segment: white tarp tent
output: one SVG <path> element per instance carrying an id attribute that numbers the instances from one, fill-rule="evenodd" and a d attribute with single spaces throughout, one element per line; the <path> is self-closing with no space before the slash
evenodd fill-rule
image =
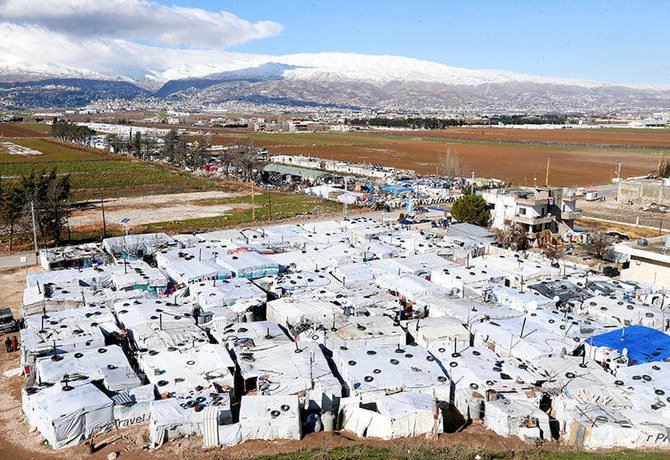
<path id="1" fill-rule="evenodd" d="M 234 372 L 235 364 L 226 348 L 222 345 L 205 344 L 195 348 L 185 349 L 171 349 L 155 350 L 139 355 L 138 364 L 151 383 L 155 384 L 159 393 L 189 397 L 208 388 L 216 388 L 216 391 L 232 390 L 234 386 Z"/>
<path id="2" fill-rule="evenodd" d="M 35 375 L 37 383 L 47 383 L 56 384 L 65 378 L 74 379 L 84 377 L 91 381 L 101 381 L 106 389 L 112 391 L 118 391 L 127 390 L 141 386 L 140 380 L 131 367 L 125 355 L 120 347 L 116 345 L 99 348 L 38 358 L 35 363 Z"/>
<path id="3" fill-rule="evenodd" d="M 54 449 L 59 449 L 75 445 L 86 439 L 110 429 L 113 425 L 113 401 L 88 381 L 71 382 L 66 386 L 56 385 L 49 387 L 29 387 L 23 390 L 23 409 L 31 426 L 35 426 Z"/>
<path id="4" fill-rule="evenodd" d="M 448 400 L 449 394 L 449 383 L 445 372 L 430 353 L 418 346 L 409 346 L 402 348 L 387 348 L 344 350 L 338 349 L 333 351 L 333 360 L 346 386 L 349 396 L 360 396 L 364 403 L 373 402 L 380 396 L 391 392 L 406 391 L 412 391 L 433 394 L 440 400 Z"/>
<path id="5" fill-rule="evenodd" d="M 538 440 L 552 440 L 552 435 L 549 422 L 549 415 L 544 412 L 537 407 L 525 401 L 510 399 L 498 399 L 491 401 L 486 401 L 484 421 L 485 426 L 501 436 L 516 436 L 525 441 L 530 442 Z"/>
<path id="6" fill-rule="evenodd" d="M 56 353 L 72 352 L 102 347 L 105 345 L 105 335 L 119 331 L 114 317 L 110 310 L 103 305 L 91 305 L 84 307 L 53 312 L 49 312 L 46 316 L 41 313 L 24 317 L 24 328 L 20 333 L 22 366 L 31 365 L 35 357 L 53 353 L 55 343 Z"/>
<path id="7" fill-rule="evenodd" d="M 239 417 L 240 429 L 243 441 L 256 439 L 267 440 L 285 439 L 294 440 L 301 440 L 301 428 L 300 405 L 298 396 L 289 396 L 279 395 L 275 396 L 242 396 Z"/>
<path id="8" fill-rule="evenodd" d="M 259 278 L 270 275 L 277 275 L 279 272 L 279 264 L 268 257 L 254 252 L 238 252 L 234 254 L 222 254 L 217 257 L 216 263 L 230 271 L 235 277 L 252 279 Z"/>
<path id="9" fill-rule="evenodd" d="M 296 336 L 296 340 L 302 343 L 308 341 L 318 342 L 331 351 L 344 347 L 348 349 L 376 349 L 380 347 L 393 347 L 406 344 L 406 335 L 402 327 L 387 316 L 356 316 L 348 318 L 350 321 L 345 323 L 339 322 L 328 327 L 317 325 L 301 332 Z"/>
<path id="10" fill-rule="evenodd" d="M 343 429 L 353 432 L 360 437 L 374 437 L 387 440 L 406 437 L 411 437 L 430 433 L 437 434 L 442 432 L 443 424 L 441 414 L 435 399 L 432 395 L 412 392 L 401 392 L 389 395 L 381 396 L 376 400 L 376 411 L 370 408 L 362 407 L 358 397 L 346 398 L 342 400 L 341 407 Z"/>
<path id="11" fill-rule="evenodd" d="M 237 360 L 241 375 L 246 381 L 255 380 L 257 393 L 264 396 L 283 395 L 298 395 L 306 408 L 319 409 L 326 411 L 336 410 L 342 391 L 340 383 L 333 375 L 320 347 L 315 342 L 299 343 L 287 343 L 270 348 L 246 351 L 238 349 Z"/>
<path id="12" fill-rule="evenodd" d="M 231 422 L 230 403 L 228 395 L 222 395 L 212 398 L 204 396 L 199 396 L 195 399 L 189 400 L 174 398 L 152 401 L 150 406 L 151 416 L 149 427 L 150 440 L 153 447 L 158 447 L 167 441 L 193 435 L 204 435 L 203 447 L 211 447 L 219 443 L 218 434 L 218 425 Z"/>

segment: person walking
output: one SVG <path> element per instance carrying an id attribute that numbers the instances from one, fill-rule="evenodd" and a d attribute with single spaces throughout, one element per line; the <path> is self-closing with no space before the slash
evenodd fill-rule
<path id="1" fill-rule="evenodd" d="M 12 349 L 12 344 L 11 340 L 8 336 L 5 341 L 6 351 L 7 353 L 11 353 Z"/>
<path id="2" fill-rule="evenodd" d="M 18 345 L 18 341 L 16 336 L 13 336 L 11 340 L 11 347 L 13 352 L 19 351 L 18 350 L 19 346 Z"/>

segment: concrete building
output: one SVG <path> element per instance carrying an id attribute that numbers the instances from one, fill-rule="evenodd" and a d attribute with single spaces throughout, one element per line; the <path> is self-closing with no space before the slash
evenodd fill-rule
<path id="1" fill-rule="evenodd" d="M 492 208 L 493 228 L 503 229 L 510 225 L 515 224 L 521 225 L 527 232 L 530 239 L 534 239 L 539 232 L 546 230 L 562 235 L 573 228 L 574 220 L 581 216 L 576 206 L 576 196 L 571 189 L 544 187 L 536 188 L 504 189 L 494 189 L 483 192 L 482 196 Z"/>
<path id="2" fill-rule="evenodd" d="M 640 241 L 620 243 L 614 246 L 614 251 L 631 256 L 628 268 L 623 269 L 621 275 L 621 279 L 625 281 L 634 281 L 656 285 L 659 285 L 666 289 L 670 289 L 670 237 L 666 235 L 643 240 L 647 245 L 639 245 Z"/>

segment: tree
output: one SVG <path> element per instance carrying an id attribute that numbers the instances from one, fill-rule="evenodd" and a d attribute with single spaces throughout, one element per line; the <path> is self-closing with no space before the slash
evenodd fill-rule
<path id="1" fill-rule="evenodd" d="M 462 174 L 462 167 L 458 155 L 456 151 L 452 152 L 448 147 L 446 157 L 444 163 L 444 175 L 451 177 L 460 177 Z"/>
<path id="2" fill-rule="evenodd" d="M 498 241 L 502 247 L 507 249 L 524 250 L 528 249 L 529 243 L 527 232 L 522 226 L 514 222 L 513 224 L 506 226 L 505 229 L 494 229 L 494 232 Z"/>
<path id="3" fill-rule="evenodd" d="M 58 176 L 55 168 L 47 174 L 44 170 L 38 173 L 33 172 L 20 178 L 19 184 L 11 191 L 9 207 L 12 213 L 20 213 L 21 217 L 18 221 L 26 227 L 32 223 L 31 214 L 33 206 L 35 210 L 36 226 L 46 247 L 48 238 L 59 244 L 62 240 L 62 232 L 69 210 L 70 186 L 70 175 Z"/>
<path id="4" fill-rule="evenodd" d="M 243 181 L 250 181 L 253 177 L 253 171 L 261 168 L 264 162 L 258 159 L 260 149 L 251 141 L 247 140 L 240 143 L 234 151 L 232 157 L 232 164 L 237 170 Z"/>
<path id="5" fill-rule="evenodd" d="M 129 139 L 130 145 L 130 151 L 132 155 L 138 158 L 142 158 L 142 137 L 141 132 L 137 131 L 133 137 L 132 135 L 132 139 Z"/>
<path id="6" fill-rule="evenodd" d="M 114 134 L 108 134 L 105 138 L 105 144 L 107 148 L 111 150 L 115 153 L 121 153 L 123 143 L 122 142 L 118 135 Z"/>
<path id="7" fill-rule="evenodd" d="M 541 249 L 542 253 L 549 259 L 553 262 L 557 262 L 565 256 L 565 252 L 562 245 L 549 245 Z"/>
<path id="8" fill-rule="evenodd" d="M 453 217 L 458 220 L 481 226 L 487 226 L 490 218 L 490 212 L 487 203 L 481 196 L 474 194 L 469 194 L 461 196 L 453 205 L 451 212 Z"/>
<path id="9" fill-rule="evenodd" d="M 21 197 L 16 188 L 9 188 L 0 192 L 0 224 L 9 232 L 9 250 L 12 251 L 14 237 L 21 228 L 22 219 L 24 218 L 23 213 L 23 203 Z"/>
<path id="10" fill-rule="evenodd" d="M 211 145 L 207 139 L 203 139 L 194 143 L 193 149 L 191 153 L 191 161 L 192 169 L 195 170 L 201 169 L 204 166 L 211 161 L 211 154 L 209 150 Z"/>
<path id="11" fill-rule="evenodd" d="M 590 235 L 589 241 L 587 245 L 587 249 L 591 255 L 598 259 L 603 260 L 608 250 L 614 239 L 610 236 L 606 234 L 601 232 L 597 232 Z"/>
<path id="12" fill-rule="evenodd" d="M 57 138 L 69 142 L 89 145 L 92 137 L 95 133 L 95 131 L 85 126 L 78 125 L 65 120 L 61 120 L 57 118 L 54 118 L 51 127 L 51 134 Z"/>
<path id="13" fill-rule="evenodd" d="M 182 167 L 186 166 L 186 163 L 188 155 L 188 145 L 184 136 L 178 133 L 175 129 L 171 129 L 163 138 L 163 145 L 161 152 L 167 161 L 174 164 Z"/>
<path id="14" fill-rule="evenodd" d="M 670 177 L 670 164 L 668 161 L 664 160 L 659 163 L 657 172 L 658 176 L 662 178 L 666 178 Z"/>

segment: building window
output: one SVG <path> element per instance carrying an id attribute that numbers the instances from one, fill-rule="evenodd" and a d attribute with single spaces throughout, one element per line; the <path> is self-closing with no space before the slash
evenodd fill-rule
<path id="1" fill-rule="evenodd" d="M 521 215 L 525 215 L 526 213 L 526 208 L 522 208 L 522 207 L 518 209 L 518 214 Z"/>

